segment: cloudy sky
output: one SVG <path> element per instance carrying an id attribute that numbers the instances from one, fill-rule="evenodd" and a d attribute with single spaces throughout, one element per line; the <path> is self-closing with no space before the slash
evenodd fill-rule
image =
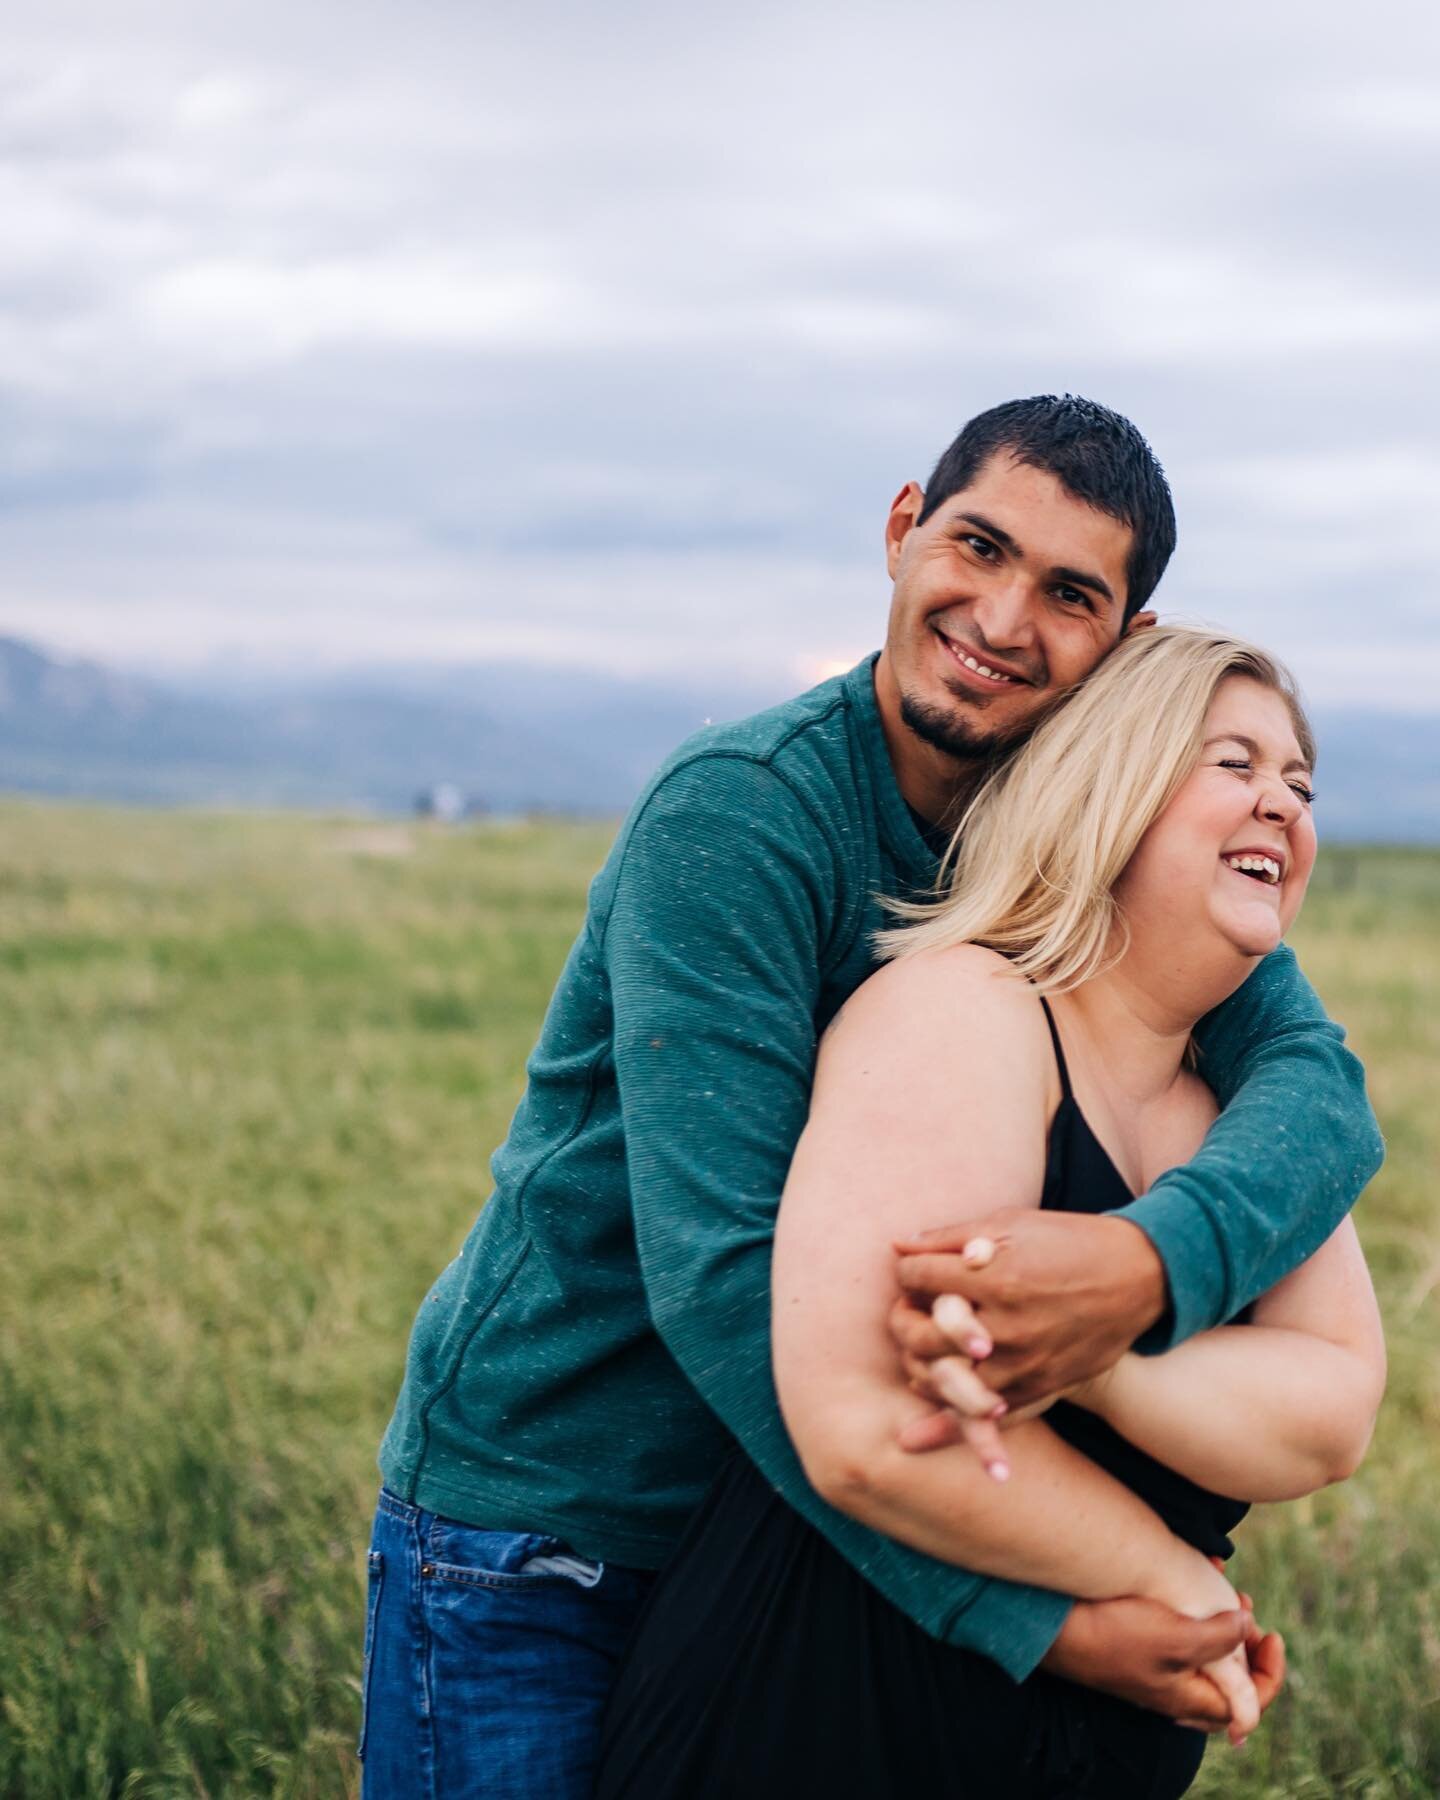
<path id="1" fill-rule="evenodd" d="M 1317 700 L 1440 709 L 1440 233 L 1440 9 L 1405 4 L 951 5 L 479 6 L 455 0 L 206 0 L 205 5 L 53 1 L 6 28 L 0 83 L 0 631 L 151 670 L 506 658 L 789 685 L 877 643 L 887 595 L 878 545 L 887 503 L 974 411 L 1013 394 L 1071 388 L 1129 411 L 1166 461 L 1180 505 L 1181 549 L 1161 594 L 1167 612 L 1228 622 L 1290 656 Z"/>

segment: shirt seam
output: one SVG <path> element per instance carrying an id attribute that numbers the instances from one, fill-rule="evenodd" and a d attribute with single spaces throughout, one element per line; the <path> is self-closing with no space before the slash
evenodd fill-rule
<path id="1" fill-rule="evenodd" d="M 780 784 L 808 817 L 827 845 L 838 871 L 843 865 L 834 840 L 824 821 L 807 799 L 782 771 L 774 766 L 774 758 L 801 734 L 830 720 L 837 710 L 849 710 L 849 699 L 841 693 L 822 714 L 796 724 L 764 755 L 745 750 L 710 747 L 692 753 L 676 764 L 655 782 L 629 825 L 614 876 L 616 886 L 624 871 L 636 830 L 655 799 L 674 778 L 695 764 L 711 760 L 744 762 L 767 770 Z M 595 943 L 598 953 L 603 956 L 614 909 L 612 897 Z"/>
<path id="2" fill-rule="evenodd" d="M 592 1056 L 586 1071 L 586 1089 L 583 1103 L 578 1109 L 570 1128 L 556 1144 L 530 1167 L 516 1191 L 514 1205 L 522 1236 L 523 1246 L 490 1303 L 481 1309 L 466 1331 L 444 1376 L 432 1389 L 421 1404 L 417 1421 L 418 1449 L 412 1481 L 422 1478 L 430 1446 L 429 1420 L 433 1410 L 457 1382 L 460 1370 L 474 1337 L 508 1288 L 528 1255 L 531 1243 L 525 1221 L 524 1202 L 526 1193 L 540 1171 L 572 1144 L 584 1128 L 594 1108 L 598 1087 L 598 1071 L 605 1059 L 606 1051 L 602 1044 Z"/>

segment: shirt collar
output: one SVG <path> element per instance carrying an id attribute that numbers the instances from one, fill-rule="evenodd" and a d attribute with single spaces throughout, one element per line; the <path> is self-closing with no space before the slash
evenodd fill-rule
<path id="1" fill-rule="evenodd" d="M 874 652 L 843 677 L 843 685 L 869 772 L 880 833 L 903 875 L 917 888 L 929 889 L 934 881 L 938 861 L 922 836 L 898 785 L 886 742 L 874 684 L 874 671 L 880 652 Z"/>

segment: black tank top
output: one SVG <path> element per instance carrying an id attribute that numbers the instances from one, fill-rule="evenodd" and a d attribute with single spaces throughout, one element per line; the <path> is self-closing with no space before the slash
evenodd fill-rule
<path id="1" fill-rule="evenodd" d="M 1248 1512 L 1248 1505 L 1207 1491 L 1130 1444 L 1094 1414 L 1061 1401 L 1044 1414 L 1048 1426 L 1146 1501 L 1175 1533 L 1206 1554 L 1228 1558 L 1234 1550 L 1229 1535 Z M 1129 1205 L 1135 1196 L 1085 1119 L 1073 1095 L 1066 1059 L 1051 1008 L 1042 996 L 1062 1089 L 1061 1101 L 1052 1121 L 1041 1206 L 1049 1209 L 1098 1214 Z"/>

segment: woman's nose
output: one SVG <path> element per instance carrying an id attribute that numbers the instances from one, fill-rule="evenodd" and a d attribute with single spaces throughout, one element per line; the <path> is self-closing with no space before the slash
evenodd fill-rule
<path id="1" fill-rule="evenodd" d="M 1267 782 L 1257 803 L 1257 815 L 1269 822 L 1288 827 L 1299 815 L 1303 802 L 1289 783 L 1277 777 Z"/>

